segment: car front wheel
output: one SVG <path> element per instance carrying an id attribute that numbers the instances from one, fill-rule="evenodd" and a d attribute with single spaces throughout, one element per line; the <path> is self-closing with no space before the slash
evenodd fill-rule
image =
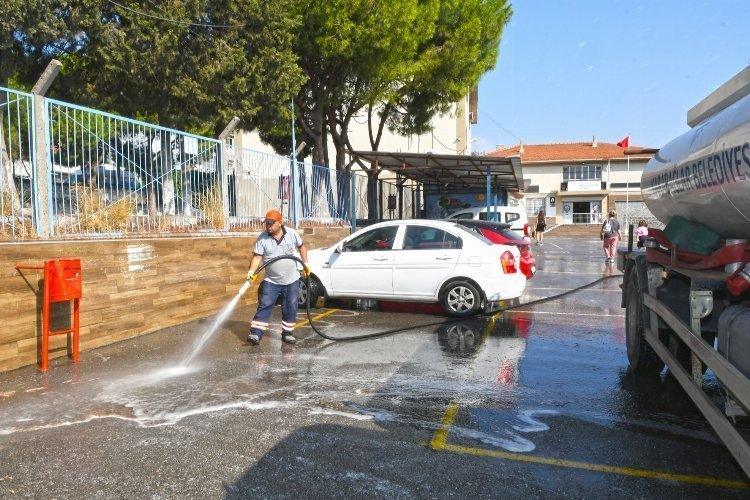
<path id="1" fill-rule="evenodd" d="M 300 285 L 298 303 L 300 307 L 306 308 L 307 306 L 308 294 L 310 307 L 315 307 L 321 292 L 321 285 L 317 278 L 310 276 L 309 279 L 309 290 L 305 280 L 300 280 Z"/>
<path id="2" fill-rule="evenodd" d="M 442 297 L 442 304 L 446 311 L 449 315 L 459 317 L 470 316 L 476 314 L 480 308 L 482 299 L 481 294 L 477 288 L 471 283 L 463 281 L 457 281 L 449 284 L 444 290 Z"/>

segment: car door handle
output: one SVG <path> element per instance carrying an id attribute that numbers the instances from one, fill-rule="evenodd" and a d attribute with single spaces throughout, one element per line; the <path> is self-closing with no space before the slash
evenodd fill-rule
<path id="1" fill-rule="evenodd" d="M 449 256 L 438 256 L 437 255 L 436 260 L 450 260 L 453 258 Z"/>
<path id="2" fill-rule="evenodd" d="M 389 260 L 389 258 L 385 256 L 381 256 L 383 257 L 374 257 L 373 260 L 376 261 L 385 261 Z"/>

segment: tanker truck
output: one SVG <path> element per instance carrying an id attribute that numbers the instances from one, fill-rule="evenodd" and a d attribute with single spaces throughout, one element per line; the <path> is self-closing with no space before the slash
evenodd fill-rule
<path id="1" fill-rule="evenodd" d="M 688 124 L 692 129 L 656 151 L 641 175 L 641 189 L 644 202 L 656 218 L 665 225 L 663 229 L 650 229 L 643 249 L 633 249 L 633 226 L 628 227 L 628 247 L 618 250 L 617 265 L 623 274 L 622 299 L 625 315 L 627 356 L 632 372 L 661 373 L 665 366 L 694 402 L 745 472 L 750 477 L 750 448 L 736 426 L 736 421 L 750 414 L 750 233 L 750 68 L 746 68 L 705 98 L 688 112 Z M 715 398 L 705 392 L 703 381 L 706 368 L 710 368 L 720 385 L 722 398 Z"/>

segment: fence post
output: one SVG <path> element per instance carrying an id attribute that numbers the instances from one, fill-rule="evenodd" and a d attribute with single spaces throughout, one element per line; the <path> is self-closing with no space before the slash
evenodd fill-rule
<path id="1" fill-rule="evenodd" d="M 33 96 L 34 132 L 34 141 L 36 165 L 34 171 L 35 183 L 35 205 L 38 216 L 37 234 L 41 238 L 49 238 L 52 234 L 52 216 L 50 192 L 50 177 L 49 172 L 51 159 L 49 155 L 47 121 L 44 96 L 56 77 L 62 65 L 60 61 L 52 59 L 31 90 Z"/>
<path id="2" fill-rule="evenodd" d="M 405 180 L 401 175 L 397 175 L 397 182 L 398 204 L 398 209 L 399 219 L 403 219 L 403 187 Z"/>
<path id="3" fill-rule="evenodd" d="M 378 196 L 377 200 L 378 206 L 378 221 L 384 221 L 383 214 L 384 210 L 383 195 L 383 182 L 382 178 L 377 180 L 378 192 Z"/>
<path id="4" fill-rule="evenodd" d="M 223 213 L 226 217 L 225 230 L 229 231 L 230 227 L 229 202 L 228 197 L 228 158 L 226 152 L 227 145 L 226 143 L 227 139 L 232 133 L 240 122 L 241 121 L 236 115 L 227 125 L 223 131 L 219 135 L 220 145 L 219 152 L 220 156 L 219 165 L 221 171 L 219 174 L 222 192 L 222 207 Z"/>
<path id="5" fill-rule="evenodd" d="M 299 228 L 299 203 L 301 200 L 301 191 L 300 186 L 304 179 L 302 179 L 297 158 L 302 152 L 307 144 L 303 140 L 294 150 L 291 165 L 291 169 L 290 182 L 291 186 L 290 205 L 290 209 L 292 213 L 292 220 L 294 228 Z M 293 144 L 295 144 L 295 140 L 293 137 Z"/>
<path id="6" fill-rule="evenodd" d="M 356 232 L 357 206 L 356 181 L 356 174 L 354 170 L 350 169 L 350 179 L 351 187 L 350 191 L 351 213 L 351 227 L 352 233 Z"/>
<path id="7" fill-rule="evenodd" d="M 292 155 L 290 167 L 290 182 L 291 186 L 290 201 L 290 208 L 292 223 L 295 228 L 299 228 L 299 223 L 297 207 L 297 192 L 296 187 L 297 177 L 296 172 L 297 168 L 297 152 L 295 126 L 295 120 L 294 97 L 291 100 L 291 117 Z"/>

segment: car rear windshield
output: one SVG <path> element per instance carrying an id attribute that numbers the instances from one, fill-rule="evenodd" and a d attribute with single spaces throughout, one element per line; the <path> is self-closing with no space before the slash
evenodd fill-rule
<path id="1" fill-rule="evenodd" d="M 488 239 L 480 233 L 475 231 L 471 228 L 459 224 L 455 224 L 454 228 L 455 227 L 461 231 L 468 233 L 473 237 L 478 238 L 484 242 L 489 245 L 493 245 L 493 242 Z"/>
<path id="2" fill-rule="evenodd" d="M 518 244 L 527 244 L 528 242 L 517 232 L 510 229 L 504 229 L 495 231 L 500 234 L 504 237 L 508 239 L 513 241 Z"/>

